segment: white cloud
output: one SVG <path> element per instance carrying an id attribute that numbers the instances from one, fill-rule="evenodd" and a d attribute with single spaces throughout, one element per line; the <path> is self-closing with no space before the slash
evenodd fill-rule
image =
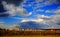
<path id="1" fill-rule="evenodd" d="M 60 23 L 60 9 L 56 9 L 54 12 L 57 14 L 51 16 L 39 15 L 35 16 L 38 18 L 34 19 L 30 18 L 31 19 L 26 18 L 22 18 L 24 19 L 20 18 L 15 18 L 17 19 L 21 19 L 23 20 L 20 22 L 22 22 L 35 21 L 35 22 L 42 23 L 50 26 L 47 28 L 60 28 L 60 27 L 57 26 L 60 26 L 60 25 L 57 25 L 57 23 Z M 5 8 L 5 9 L 9 10 L 6 12 L 12 14 L 10 15 L 15 15 L 16 13 L 23 16 L 28 16 L 32 14 L 32 12 L 26 13 L 27 11 L 24 9 L 20 7 L 15 7 L 15 6 L 11 4 L 7 4 L 6 2 L 3 2 L 3 4 Z M 49 0 L 45 2 L 45 5 L 49 5 L 53 3 L 54 2 L 56 1 Z M 45 12 L 52 12 L 50 10 L 46 10 Z M 1 24 L 2 25 L 0 26 L 5 28 L 5 26 Z M 8 27 L 11 28 L 13 28 L 13 26 Z M 38 11 L 40 11 L 39 9 Z M 42 9 L 41 11 L 43 11 Z M 36 8 L 37 8 L 37 7 L 36 6 Z M 48 20 L 47 21 L 47 19 L 48 19 Z M 14 24 L 14 26 L 15 26 L 15 25 Z"/>
<path id="2" fill-rule="evenodd" d="M 0 28 L 4 29 L 8 27 L 9 26 L 5 25 L 5 22 L 0 21 Z"/>
<path id="3" fill-rule="evenodd" d="M 36 9 L 39 8 L 49 5 L 53 5 L 51 4 L 56 3 L 56 0 L 36 0 L 26 5 L 27 4 L 23 4 L 26 3 L 27 3 L 28 0 L 24 0 L 24 2 L 22 3 L 22 7 L 27 6 L 31 6 L 33 8 L 33 12 L 36 11 Z M 37 11 L 41 12 L 45 11 L 43 10 L 38 10 Z M 49 10 L 48 12 L 50 12 Z"/>
<path id="4" fill-rule="evenodd" d="M 44 11 L 47 13 L 51 13 L 51 11 L 49 10 Z"/>
<path id="5" fill-rule="evenodd" d="M 34 11 L 38 12 L 44 12 L 44 10 L 38 9 Z"/>
<path id="6" fill-rule="evenodd" d="M 57 0 L 36 0 L 37 2 L 36 3 L 38 4 L 37 8 L 38 6 L 43 7 L 49 5 L 53 5 L 51 4 L 56 3 Z M 42 3 L 40 3 L 41 1 Z M 43 2 L 43 1 L 44 1 L 45 2 Z"/>
<path id="7" fill-rule="evenodd" d="M 7 2 L 3 1 L 2 3 L 4 7 L 5 11 L 6 10 L 8 11 L 4 13 L 9 13 L 11 17 L 12 16 L 15 16 L 17 14 L 21 16 L 27 16 L 31 15 L 31 13 L 27 13 L 27 11 L 23 8 L 19 6 L 15 6 L 14 4 L 7 4 Z"/>
<path id="8" fill-rule="evenodd" d="M 17 24 L 13 24 L 15 25 L 8 26 L 7 30 L 8 29 L 11 30 L 16 30 L 17 28 L 17 30 L 19 29 L 15 26 L 20 26 Z"/>
<path id="9" fill-rule="evenodd" d="M 55 13 L 55 10 L 46 10 L 45 13 Z"/>
<path id="10" fill-rule="evenodd" d="M 21 19 L 22 20 L 21 22 L 35 21 L 34 22 L 41 23 L 45 25 L 48 25 L 49 27 L 47 29 L 58 29 L 59 28 L 60 29 L 60 25 L 57 24 L 59 22 L 60 23 L 60 14 L 59 13 L 60 13 L 60 9 L 55 10 L 54 12 L 57 14 L 51 16 L 40 15 L 38 14 L 38 15 L 36 15 L 38 17 L 34 19 L 34 18 L 17 18 L 17 19 Z M 9 28 L 11 30 L 17 27 L 16 26 L 18 26 L 18 25 L 9 26 L 7 28 Z M 14 18 L 16 18 L 14 17 Z M 47 19 L 49 19 L 47 20 Z M 4 25 L 3 25 L 4 26 Z M 2 26 L 1 27 L 2 27 Z M 5 27 L 4 28 L 5 28 Z"/>
<path id="11" fill-rule="evenodd" d="M 55 10 L 55 12 L 56 14 L 52 16 L 52 18 L 54 21 L 55 22 L 59 22 L 60 20 L 60 9 L 59 9 Z"/>
<path id="12" fill-rule="evenodd" d="M 45 0 L 36 0 L 37 4 L 39 2 L 43 2 Z"/>
<path id="13" fill-rule="evenodd" d="M 48 29 L 60 29 L 60 24 L 58 26 L 58 23 L 60 23 L 60 13 L 60 9 L 57 9 L 53 11 L 57 14 L 51 16 L 39 15 L 41 14 L 35 15 L 38 17 L 35 19 L 30 19 L 32 18 L 28 19 L 22 19 L 21 23 L 22 22 L 34 21 L 40 23 L 42 23 L 49 26 Z"/>
<path id="14" fill-rule="evenodd" d="M 37 14 L 37 16 L 36 14 L 37 18 L 51 18 L 48 16 Z"/>
<path id="15" fill-rule="evenodd" d="M 56 12 L 56 15 L 60 15 L 60 9 L 58 9 L 54 12 Z"/>
<path id="16" fill-rule="evenodd" d="M 16 9 L 14 5 L 12 4 L 7 4 L 7 2 L 3 1 L 2 3 L 4 7 L 5 11 L 6 10 L 8 11 L 4 13 L 9 13 L 11 15 L 17 14 L 14 12 L 16 12 L 15 9 Z"/>
<path id="17" fill-rule="evenodd" d="M 15 27 L 19 25 L 18 24 L 10 25 L 10 26 L 4 22 L 1 22 L 0 20 L 0 28 L 5 29 L 7 29 L 12 30 L 17 28 Z"/>
<path id="18" fill-rule="evenodd" d="M 29 18 L 31 19 L 22 19 L 21 23 L 22 22 L 26 22 L 30 21 L 41 22 L 44 20 L 42 19 L 35 19 Z"/>
<path id="19" fill-rule="evenodd" d="M 38 18 L 33 19 L 35 18 L 28 18 L 22 19 L 21 23 L 22 22 L 34 21 L 34 22 L 46 24 L 47 22 L 45 21 L 48 19 L 50 19 L 50 17 L 42 15 L 37 14 L 39 15 L 35 16 Z M 46 20 L 45 20 L 45 19 L 46 19 Z"/>
<path id="20" fill-rule="evenodd" d="M 58 29 L 59 28 L 60 30 L 60 27 L 57 27 L 60 26 L 60 24 L 58 26 L 58 22 L 59 24 L 60 22 L 60 9 L 56 9 L 54 12 L 57 14 L 51 16 L 50 18 L 52 19 L 48 20 L 49 22 L 46 23 L 49 24 L 50 24 L 50 29 L 52 27 Z"/>
<path id="21" fill-rule="evenodd" d="M 46 18 L 45 21 L 45 23 L 49 25 L 49 27 L 47 28 L 54 29 L 60 29 L 60 23 L 59 25 L 60 21 L 60 9 L 59 8 L 55 10 L 50 10 L 50 12 L 54 12 L 55 14 L 50 16 L 48 19 L 49 20 L 46 20 L 48 18 L 44 17 Z M 46 12 L 49 12 L 47 9 Z M 41 16 L 40 17 L 41 19 Z M 42 17 L 42 19 L 43 19 L 43 18 Z"/>
<path id="22" fill-rule="evenodd" d="M 28 16 L 33 14 L 32 13 L 32 12 L 29 12 Z"/>
<path id="23" fill-rule="evenodd" d="M 32 12 L 27 13 L 27 11 L 23 8 L 18 8 L 16 9 L 17 13 L 18 14 L 22 16 L 28 16 L 32 14 Z"/>
<path id="24" fill-rule="evenodd" d="M 60 14 L 60 9 L 57 9 L 52 11 L 56 14 L 51 16 L 50 16 L 49 20 L 45 20 L 47 25 L 48 23 L 49 25 L 50 30 L 51 28 L 56 29 L 60 29 L 60 26 L 59 28 L 60 24 L 58 26 L 58 23 L 60 23 Z"/>
<path id="25" fill-rule="evenodd" d="M 47 5 L 52 5 L 50 4 L 56 3 L 57 0 L 46 0 L 44 3 L 45 7 Z"/>

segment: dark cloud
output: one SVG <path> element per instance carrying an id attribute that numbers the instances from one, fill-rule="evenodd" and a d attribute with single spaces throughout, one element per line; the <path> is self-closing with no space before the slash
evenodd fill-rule
<path id="1" fill-rule="evenodd" d="M 60 0 L 57 0 L 58 3 L 60 3 Z"/>
<path id="2" fill-rule="evenodd" d="M 0 13 L 2 13 L 6 11 L 5 9 L 4 11 L 4 8 L 2 4 L 1 5 L 1 0 L 0 2 Z"/>
<path id="3" fill-rule="evenodd" d="M 2 5 L 2 1 L 8 2 L 6 3 L 9 4 L 14 4 L 15 6 L 19 6 L 22 1 L 23 0 L 0 0 L 0 17 L 8 17 L 9 15 L 10 14 L 6 14 L 6 11 L 8 10 L 4 9 L 3 3 Z"/>
<path id="4" fill-rule="evenodd" d="M 9 4 L 13 4 L 17 6 L 24 0 L 0 0 L 0 1 L 4 1 L 8 3 Z"/>
<path id="5" fill-rule="evenodd" d="M 8 14 L 3 14 L 7 11 L 5 10 L 4 9 L 4 8 L 0 0 L 0 17 L 7 17 Z"/>
<path id="6" fill-rule="evenodd" d="M 59 23 L 55 23 L 58 25 L 60 25 L 60 22 L 57 22 Z"/>
<path id="7" fill-rule="evenodd" d="M 8 14 L 0 14 L 0 17 L 8 17 L 10 15 Z"/>

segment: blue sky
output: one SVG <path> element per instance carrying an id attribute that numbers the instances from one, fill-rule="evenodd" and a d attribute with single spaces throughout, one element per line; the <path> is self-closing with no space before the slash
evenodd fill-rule
<path id="1" fill-rule="evenodd" d="M 56 27 L 57 28 L 57 27 L 59 28 L 58 26 L 60 26 L 60 25 L 53 25 L 53 24 L 56 24 L 60 18 L 59 17 L 60 16 L 59 13 L 60 13 L 60 2 L 58 2 L 58 0 L 24 0 L 20 4 L 18 1 L 13 3 L 11 1 L 10 2 L 9 1 L 7 2 L 7 1 L 3 1 L 3 0 L 1 1 L 1 6 L 0 6 L 0 19 L 1 21 L 0 22 L 2 22 L 6 24 L 4 25 L 5 26 L 5 25 L 14 26 L 15 24 L 18 24 L 22 22 L 34 21 L 34 22 L 40 21 L 38 23 L 42 23 L 48 25 L 49 24 L 49 27 L 48 28 L 55 28 Z M 15 4 L 18 3 L 18 5 Z M 53 27 L 50 27 L 50 26 L 53 26 Z M 52 21 L 53 23 L 50 22 Z M 3 7 L 2 7 L 3 4 Z M 43 20 L 41 21 L 41 20 Z M 21 1 L 21 0 L 20 0 Z M 8 2 L 9 2 L 9 3 Z M 57 18 L 56 18 L 57 17 Z M 56 19 L 55 18 L 56 18 Z M 49 19 L 49 20 L 48 20 Z M 57 19 L 58 19 L 58 20 Z M 53 20 L 53 21 L 52 20 Z M 43 21 L 43 22 L 42 22 Z M 55 22 L 54 21 L 55 21 Z M 51 24 L 51 25 L 50 25 Z"/>

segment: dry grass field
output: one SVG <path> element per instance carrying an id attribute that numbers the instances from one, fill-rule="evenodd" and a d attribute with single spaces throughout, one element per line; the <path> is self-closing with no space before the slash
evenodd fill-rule
<path id="1" fill-rule="evenodd" d="M 60 30 L 39 30 L 33 31 L 35 30 L 30 31 L 30 30 L 23 31 L 19 31 L 11 30 L 13 31 L 7 30 L 0 30 L 0 37 L 60 37 Z"/>
<path id="2" fill-rule="evenodd" d="M 28 36 L 0 36 L 1 37 L 60 37 L 60 36 L 51 35 L 45 36 L 38 35 L 36 36 L 32 35 L 34 36 L 30 36 L 26 35 Z"/>

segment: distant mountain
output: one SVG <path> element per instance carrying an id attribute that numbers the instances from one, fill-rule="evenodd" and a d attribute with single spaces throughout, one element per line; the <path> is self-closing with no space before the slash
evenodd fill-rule
<path id="1" fill-rule="evenodd" d="M 47 25 L 35 22 L 31 21 L 27 21 L 29 22 L 23 22 L 18 25 L 20 26 L 16 26 L 17 28 L 24 29 L 34 29 L 32 30 L 44 29 L 48 27 Z"/>

